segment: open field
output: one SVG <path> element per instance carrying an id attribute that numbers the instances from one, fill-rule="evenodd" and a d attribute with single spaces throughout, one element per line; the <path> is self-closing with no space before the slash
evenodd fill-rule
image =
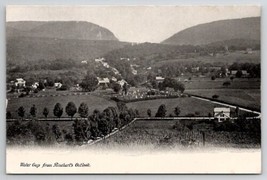
<path id="1" fill-rule="evenodd" d="M 186 90 L 197 89 L 236 89 L 240 90 L 247 89 L 260 89 L 261 83 L 260 79 L 258 78 L 246 79 L 248 78 L 241 78 L 237 79 L 237 78 L 232 81 L 231 82 L 230 78 L 218 78 L 214 80 L 212 80 L 209 78 L 195 78 L 193 77 L 191 81 L 185 82 L 184 82 Z M 229 81 L 231 84 L 228 86 L 223 86 L 223 83 L 227 81 Z M 183 80 L 183 78 L 180 79 Z"/>
<path id="2" fill-rule="evenodd" d="M 203 97 L 212 98 L 213 95 L 219 95 L 218 100 L 225 101 L 223 102 L 234 104 L 253 109 L 257 109 L 260 110 L 261 106 L 261 94 L 260 89 L 243 89 L 245 90 L 229 89 L 193 89 L 191 90 L 186 90 L 186 94 L 187 93 L 194 95 L 202 96 Z"/>
<path id="3" fill-rule="evenodd" d="M 238 51 L 234 52 L 230 52 L 228 55 L 222 54 L 218 54 L 215 56 L 200 56 L 184 59 L 186 58 L 175 59 L 163 61 L 161 61 L 155 64 L 155 66 L 159 66 L 166 63 L 178 63 L 185 62 L 189 63 L 194 62 L 202 62 L 214 64 L 232 64 L 236 62 L 239 63 L 260 63 L 261 58 L 260 57 L 260 51 L 253 51 L 253 53 L 251 54 L 246 54 L 242 51 Z"/>
<path id="4" fill-rule="evenodd" d="M 150 100 L 127 103 L 127 106 L 130 108 L 136 109 L 138 110 L 141 117 L 148 117 L 147 113 L 147 109 L 151 109 L 152 113 L 152 116 L 156 116 L 155 115 L 158 109 L 161 104 L 165 104 L 166 106 L 167 111 L 166 115 L 169 116 L 170 113 L 173 113 L 175 107 L 178 105 L 181 111 L 180 116 L 185 116 L 189 114 L 193 114 L 196 116 L 208 116 L 209 113 L 213 114 L 213 110 L 216 105 L 211 103 L 195 99 L 189 97 L 185 97 L 183 98 L 163 99 Z"/>
<path id="5" fill-rule="evenodd" d="M 106 139 L 95 144 L 96 147 L 101 147 L 102 149 L 119 148 L 117 149 L 126 148 L 146 148 L 146 150 L 156 150 L 162 148 L 173 149 L 190 148 L 196 148 L 204 146 L 203 141 L 203 136 L 201 131 L 205 126 L 205 147 L 226 147 L 251 148 L 260 147 L 260 139 L 259 132 L 254 133 L 233 131 L 231 132 L 214 130 L 215 125 L 210 122 L 200 122 L 193 125 L 193 130 L 189 130 L 188 128 L 182 129 L 177 121 L 158 121 L 137 121 L 127 128 Z M 188 124 L 190 127 L 190 122 L 184 122 L 186 127 Z"/>
<path id="6" fill-rule="evenodd" d="M 45 106 L 46 107 L 50 110 L 49 111 L 48 117 L 54 117 L 53 112 L 54 107 L 56 103 L 61 103 L 62 107 L 64 108 L 64 112 L 62 116 L 62 117 L 66 117 L 67 115 L 65 112 L 65 108 L 68 102 L 72 101 L 73 102 L 74 102 L 78 110 L 79 105 L 83 102 L 87 103 L 87 104 L 89 108 L 89 113 L 91 113 L 96 109 L 100 110 L 101 111 L 110 106 L 116 106 L 116 103 L 103 98 L 91 95 L 71 95 L 67 96 L 56 96 L 40 97 L 36 98 L 32 97 L 14 98 L 9 100 L 8 104 L 7 109 L 6 111 L 10 111 L 13 118 L 18 118 L 17 111 L 20 106 L 23 106 L 26 111 L 25 118 L 29 117 L 30 115 L 29 111 L 34 103 L 37 109 L 37 117 L 44 117 L 42 113 Z M 78 117 L 78 116 L 77 112 L 74 117 Z"/>

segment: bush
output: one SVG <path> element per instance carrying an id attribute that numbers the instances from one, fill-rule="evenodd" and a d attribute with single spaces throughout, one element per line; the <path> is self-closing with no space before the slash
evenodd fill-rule
<path id="1" fill-rule="evenodd" d="M 219 97 L 219 96 L 215 94 L 215 95 L 212 96 L 213 99 L 218 99 Z"/>

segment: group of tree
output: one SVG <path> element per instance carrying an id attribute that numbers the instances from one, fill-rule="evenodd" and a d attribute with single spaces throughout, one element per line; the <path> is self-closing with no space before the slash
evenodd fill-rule
<path id="1" fill-rule="evenodd" d="M 167 115 L 167 109 L 165 104 L 161 104 L 158 109 L 155 115 L 155 117 L 166 117 Z M 173 111 L 173 113 L 170 113 L 169 116 L 172 117 L 176 117 L 180 115 L 181 111 L 179 106 L 176 106 Z M 148 116 L 151 117 L 151 111 L 149 108 L 147 111 Z"/>
<path id="2" fill-rule="evenodd" d="M 127 107 L 125 103 L 121 102 L 117 102 L 117 107 L 108 107 L 101 112 L 97 109 L 93 111 L 93 112 L 90 116 L 88 106 L 85 102 L 80 104 L 78 109 L 73 102 L 70 102 L 66 105 L 65 110 L 66 114 L 72 119 L 76 113 L 80 113 L 79 114 L 81 118 L 76 118 L 73 122 L 73 133 L 68 133 L 67 137 L 68 141 L 74 141 L 79 143 L 87 141 L 91 139 L 94 139 L 98 137 L 104 136 L 112 132 L 115 128 L 119 129 L 123 126 L 126 125 L 134 119 L 134 118 L 139 116 L 138 111 Z M 57 103 L 54 107 L 53 112 L 55 117 L 60 118 L 62 115 L 64 110 L 61 104 Z M 56 139 L 58 140 L 63 138 L 64 139 L 62 130 L 57 126 L 53 126 L 51 130 L 54 134 Z M 36 117 L 37 109 L 35 105 L 30 108 L 30 114 L 34 117 Z M 18 110 L 18 115 L 23 118 L 25 115 L 25 109 L 21 106 Z M 43 114 L 46 118 L 49 113 L 49 109 L 45 108 L 43 110 Z"/>
<path id="3" fill-rule="evenodd" d="M 158 83 L 160 84 L 158 86 L 160 90 L 165 90 L 168 86 L 168 88 L 172 88 L 176 91 L 179 91 L 183 93 L 185 89 L 185 88 L 184 84 L 180 82 L 175 79 L 167 77 L 166 77 L 162 83 Z"/>

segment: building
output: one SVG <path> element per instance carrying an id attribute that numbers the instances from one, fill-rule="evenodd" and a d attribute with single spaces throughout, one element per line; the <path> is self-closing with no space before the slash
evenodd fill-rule
<path id="1" fill-rule="evenodd" d="M 228 119 L 230 119 L 230 108 L 226 107 L 215 107 L 214 110 L 214 118 L 219 120 L 217 121 L 220 122 L 224 121 Z"/>
<path id="2" fill-rule="evenodd" d="M 61 88 L 62 84 L 63 83 L 57 82 L 53 84 L 55 85 L 54 86 L 57 88 Z"/>
<path id="3" fill-rule="evenodd" d="M 107 86 L 110 82 L 111 81 L 107 78 L 101 78 L 97 77 L 98 81 L 98 85 L 102 85 Z"/>
<path id="4" fill-rule="evenodd" d="M 15 82 L 15 86 L 18 87 L 25 87 L 26 85 L 26 81 L 21 78 L 17 78 Z"/>
<path id="5" fill-rule="evenodd" d="M 164 78 L 161 76 L 156 76 L 156 81 L 159 83 L 163 82 L 165 78 Z"/>
<path id="6" fill-rule="evenodd" d="M 128 84 L 127 81 L 126 81 L 123 79 L 119 81 L 118 80 L 118 84 L 120 84 L 122 88 L 125 83 Z"/>
<path id="7" fill-rule="evenodd" d="M 32 84 L 32 88 L 35 89 L 37 89 L 39 85 L 39 82 L 36 82 Z"/>
<path id="8" fill-rule="evenodd" d="M 241 78 L 242 77 L 248 77 L 249 75 L 249 73 L 245 70 L 241 70 L 242 74 Z M 231 70 L 230 73 L 231 75 L 236 76 L 236 73 L 239 71 L 237 70 Z"/>

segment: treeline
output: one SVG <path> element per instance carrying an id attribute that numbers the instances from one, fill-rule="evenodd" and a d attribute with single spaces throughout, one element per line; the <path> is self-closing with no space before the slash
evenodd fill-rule
<path id="1" fill-rule="evenodd" d="M 71 69 L 75 67 L 79 67 L 77 68 L 83 67 L 81 63 L 76 61 L 72 59 L 61 59 L 49 60 L 39 59 L 41 60 L 31 61 L 32 62 L 22 64 L 9 62 L 7 63 L 7 67 L 10 73 L 15 72 L 23 72 L 41 70 L 66 70 Z"/>
<path id="2" fill-rule="evenodd" d="M 119 102 L 117 103 L 117 107 L 109 107 L 105 109 L 101 112 L 97 109 L 93 111 L 93 112 L 90 116 L 88 112 L 88 107 L 85 103 L 81 103 L 81 104 L 77 110 L 74 103 L 69 102 L 65 109 L 66 113 L 72 118 L 77 111 L 81 118 L 76 118 L 72 123 L 71 127 L 60 126 L 55 122 L 53 126 L 47 122 L 45 126 L 44 122 L 36 120 L 25 121 L 17 120 L 11 124 L 7 128 L 7 137 L 8 143 L 16 143 L 14 144 L 23 143 L 30 143 L 47 144 L 58 143 L 77 144 L 81 144 L 90 140 L 94 140 L 98 138 L 109 134 L 115 129 L 120 129 L 124 126 L 131 122 L 134 118 L 139 116 L 138 111 L 127 107 L 125 103 Z M 59 118 L 63 113 L 63 109 L 59 103 L 57 103 L 53 111 L 55 116 Z M 36 115 L 36 108 L 37 107 L 33 106 L 30 111 L 33 117 Z M 50 113 L 46 107 L 44 110 L 44 116 L 48 117 L 46 116 Z M 17 112 L 23 112 L 21 109 Z"/>
<path id="3" fill-rule="evenodd" d="M 260 64 L 248 63 L 233 63 L 230 67 L 229 65 L 229 70 L 245 70 L 249 73 L 250 77 L 254 77 L 259 78 L 261 77 L 261 66 Z"/>

